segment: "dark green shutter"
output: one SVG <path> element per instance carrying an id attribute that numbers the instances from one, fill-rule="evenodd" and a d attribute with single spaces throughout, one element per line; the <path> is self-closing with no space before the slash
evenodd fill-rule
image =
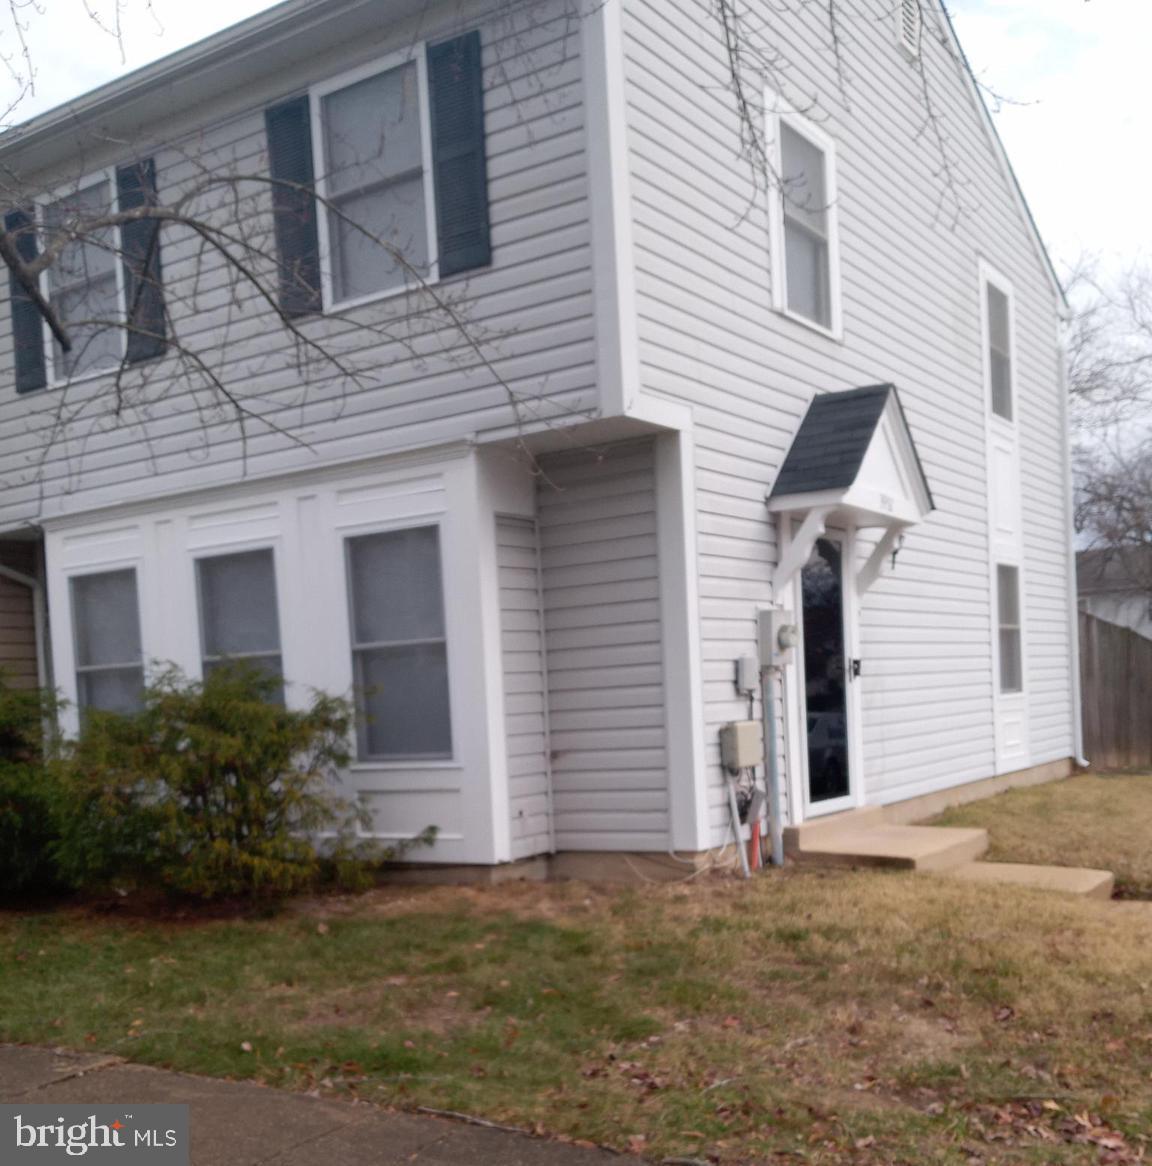
<path id="1" fill-rule="evenodd" d="M 484 121 L 481 45 L 479 33 L 475 31 L 427 48 L 430 97 L 432 152 L 436 196 L 439 272 L 441 277 L 490 264 L 491 256 Z"/>
<path id="2" fill-rule="evenodd" d="M 121 225 L 121 245 L 124 258 L 126 319 L 127 323 L 126 359 L 130 364 L 162 356 L 166 349 L 166 323 L 160 260 L 160 224 L 157 220 L 143 219 Z M 155 166 L 151 158 L 116 169 L 116 178 L 119 210 L 126 211 L 157 204 Z"/>
<path id="3" fill-rule="evenodd" d="M 27 393 L 46 386 L 45 348 L 42 318 L 36 305 L 23 290 L 14 275 L 9 272 L 9 287 L 15 371 L 15 385 L 18 393 Z M 32 215 L 23 210 L 12 210 L 5 215 L 4 222 L 5 230 L 13 237 L 14 245 L 22 260 L 27 262 L 35 259 L 38 251 Z"/>
<path id="4" fill-rule="evenodd" d="M 315 198 L 305 191 L 274 183 L 272 189 L 275 234 L 280 266 L 280 307 L 286 315 L 295 317 L 321 311 L 320 270 Z M 310 189 L 314 181 L 309 98 L 300 96 L 268 109 L 265 116 L 269 155 L 270 177 Z"/>

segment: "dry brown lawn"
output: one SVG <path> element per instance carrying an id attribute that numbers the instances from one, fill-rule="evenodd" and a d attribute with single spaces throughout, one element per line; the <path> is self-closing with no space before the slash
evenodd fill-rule
<path id="1" fill-rule="evenodd" d="M 382 1105 L 459 1110 L 558 1137 L 606 1144 L 659 1161 L 961 1164 L 1137 1163 L 1152 1125 L 1152 915 L 1111 905 L 906 875 L 839 871 L 767 873 L 747 884 L 730 876 L 630 889 L 568 884 L 378 891 L 362 897 L 312 900 L 269 920 L 137 921 L 78 912 L 0 916 L 0 1039 L 102 1049 L 153 1064 L 359 1097 Z"/>
<path id="2" fill-rule="evenodd" d="M 935 824 L 986 827 L 990 836 L 989 860 L 1087 867 L 1110 870 L 1116 875 L 1118 894 L 1123 897 L 1152 898 L 1152 774 L 1084 774 L 1056 783 L 1012 791 L 949 811 L 934 820 Z"/>

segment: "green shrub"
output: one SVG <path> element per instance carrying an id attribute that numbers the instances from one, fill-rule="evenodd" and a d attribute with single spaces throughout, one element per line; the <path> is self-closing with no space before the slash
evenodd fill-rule
<path id="1" fill-rule="evenodd" d="M 49 694 L 14 687 L 0 674 L 0 897 L 7 900 L 59 890 L 52 850 L 56 837 L 50 772 L 45 765 L 46 731 L 54 722 L 57 701 Z"/>
<path id="2" fill-rule="evenodd" d="M 332 876 L 345 885 L 367 882 L 369 862 L 377 857 L 355 835 L 365 812 L 334 795 L 337 771 L 349 761 L 347 747 L 353 724 L 352 706 L 343 699 L 316 693 L 306 710 L 291 710 L 278 703 L 279 681 L 243 662 L 230 662 L 213 670 L 203 683 L 190 681 L 174 667 L 159 675 L 145 690 L 142 711 L 131 716 L 91 711 L 60 767 L 60 837 L 55 851 L 63 873 L 79 886 L 153 887 L 202 899 L 276 897 L 304 890 Z"/>

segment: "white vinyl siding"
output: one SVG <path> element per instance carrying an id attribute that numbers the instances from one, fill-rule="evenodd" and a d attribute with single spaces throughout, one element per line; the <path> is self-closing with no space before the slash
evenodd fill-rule
<path id="1" fill-rule="evenodd" d="M 765 520 L 764 500 L 812 393 L 890 381 L 896 383 L 938 507 L 923 524 L 908 531 L 897 565 L 868 592 L 861 611 L 864 770 L 869 799 L 888 802 L 987 777 L 995 769 L 993 640 L 996 633 L 990 594 L 983 320 L 974 288 L 978 254 L 992 254 L 1015 291 L 1017 416 L 1021 430 L 1024 618 L 1031 714 L 1028 725 L 1032 765 L 1073 753 L 1065 511 L 1066 474 L 1059 395 L 1055 297 L 961 68 L 926 24 L 920 62 L 947 135 L 967 212 L 954 222 L 936 148 L 923 132 L 923 81 L 893 35 L 893 6 L 885 0 L 866 0 L 843 37 L 844 100 L 821 6 L 792 6 L 786 14 L 759 0 L 748 11 L 796 82 L 784 100 L 818 99 L 810 115 L 835 142 L 843 344 L 768 310 L 768 219 L 741 141 L 718 21 L 704 0 L 635 0 L 624 7 L 625 57 L 642 390 L 691 404 L 694 417 L 698 560 L 710 810 L 715 844 L 725 840 L 726 814 L 716 735 L 721 723 L 748 715 L 732 686 L 732 660 L 755 650 L 755 606 L 772 600 L 768 579 L 778 556 L 774 526 Z"/>
<path id="2" fill-rule="evenodd" d="M 227 268 L 186 231 L 165 229 L 162 254 L 165 294 L 183 344 L 206 355 L 212 372 L 238 393 L 248 414 L 243 423 L 198 380 L 194 393 L 178 371 L 176 354 L 132 375 L 147 384 L 127 395 L 119 422 L 111 423 L 114 394 L 107 376 L 72 385 L 63 414 L 57 395 L 0 393 L 0 458 L 6 486 L 0 498 L 0 528 L 105 506 L 377 457 L 398 450 L 522 434 L 585 417 L 598 406 L 580 34 L 568 0 L 542 0 L 528 12 L 514 5 L 469 23 L 481 36 L 493 264 L 452 282 L 451 319 L 420 294 L 394 295 L 305 322 L 306 334 L 339 356 L 339 368 L 298 345 L 252 288 L 234 294 Z M 378 26 L 371 37 L 315 52 L 285 71 L 257 62 L 243 85 L 170 122 L 171 102 L 157 103 L 157 121 L 137 129 L 156 145 L 157 187 L 168 197 L 211 172 L 267 172 L 266 107 L 421 41 L 459 35 L 465 16 L 454 5 L 432 4 L 415 19 Z M 271 245 L 270 193 L 264 185 L 242 188 L 241 214 L 266 247 Z M 230 192 L 205 199 L 211 219 L 226 224 L 236 220 Z M 7 304 L 0 308 L 0 365 L 13 365 Z M 124 148 L 104 142 L 92 146 L 93 161 L 124 162 Z M 469 336 L 482 338 L 480 353 L 470 347 Z M 316 143 L 315 169 L 324 165 Z"/>
<path id="3" fill-rule="evenodd" d="M 496 523 L 497 555 L 501 616 L 502 660 L 512 859 L 523 859 L 551 849 L 547 706 L 537 529 L 533 520 L 501 516 Z"/>
<path id="4" fill-rule="evenodd" d="M 650 441 L 542 457 L 539 508 L 556 849 L 665 851 L 669 843 L 669 798 L 666 749 L 653 447 Z"/>

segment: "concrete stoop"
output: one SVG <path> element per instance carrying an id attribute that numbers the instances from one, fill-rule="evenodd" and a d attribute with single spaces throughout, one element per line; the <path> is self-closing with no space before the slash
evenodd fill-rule
<path id="1" fill-rule="evenodd" d="M 871 866 L 923 871 L 938 871 L 971 862 L 987 851 L 988 833 L 982 829 L 948 828 L 886 824 L 881 807 L 851 811 L 811 821 L 784 831 L 785 853 L 798 863 L 825 866 Z"/>
<path id="2" fill-rule="evenodd" d="M 1112 872 L 1079 868 L 984 862 L 977 861 L 988 849 L 988 834 L 982 829 L 904 825 L 887 823 L 883 807 L 868 807 L 820 818 L 784 830 L 785 855 L 800 864 L 818 866 L 882 867 L 935 873 L 968 881 L 1031 887 L 1108 900 L 1113 892 Z"/>
<path id="3" fill-rule="evenodd" d="M 975 862 L 961 865 L 943 872 L 946 876 L 972 882 L 1018 885 L 1072 894 L 1094 899 L 1111 900 L 1114 888 L 1113 872 L 1097 869 L 1065 867 L 1016 863 Z"/>

